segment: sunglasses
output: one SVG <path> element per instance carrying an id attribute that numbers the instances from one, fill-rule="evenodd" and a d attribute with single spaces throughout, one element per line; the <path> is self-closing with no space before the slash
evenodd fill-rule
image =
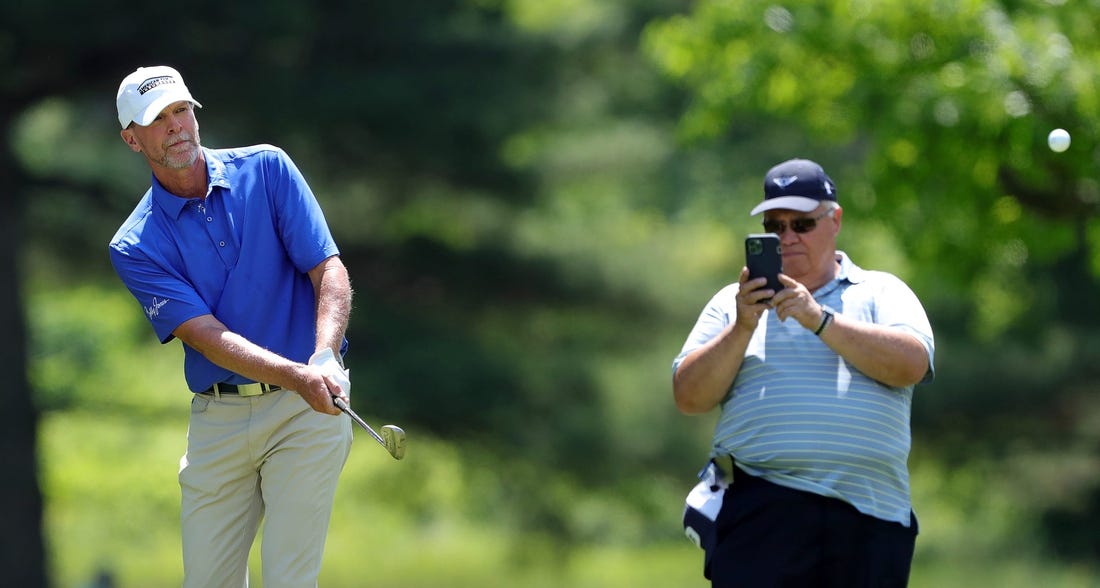
<path id="1" fill-rule="evenodd" d="M 802 234 L 812 231 L 816 228 L 817 221 L 831 214 L 833 210 L 828 210 L 815 217 L 795 218 L 790 221 L 789 226 L 795 233 Z M 765 232 L 781 235 L 785 232 L 788 226 L 787 221 L 764 219 L 763 226 Z"/>

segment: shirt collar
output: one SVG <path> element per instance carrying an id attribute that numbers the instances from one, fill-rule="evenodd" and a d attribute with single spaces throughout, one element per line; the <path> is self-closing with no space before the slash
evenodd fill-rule
<path id="1" fill-rule="evenodd" d="M 860 283 L 866 279 L 866 271 L 854 264 L 846 254 L 842 251 L 836 251 L 836 260 L 840 267 L 834 279 L 830 281 L 817 290 L 813 292 L 815 298 L 827 296 L 838 288 L 846 281 L 852 284 Z"/>
<path id="2" fill-rule="evenodd" d="M 227 189 L 231 189 L 231 183 L 226 165 L 223 160 L 215 156 L 213 151 L 203 148 L 204 153 L 208 168 L 209 186 L 208 190 L 214 187 L 219 187 Z"/>
<path id="3" fill-rule="evenodd" d="M 169 216 L 174 219 L 178 219 L 183 209 L 192 202 L 200 199 L 194 198 L 189 199 L 176 196 L 167 191 L 152 174 L 152 194 L 154 202 Z M 207 166 L 208 176 L 208 195 L 213 187 L 231 188 L 231 186 L 226 167 L 223 161 L 213 156 L 212 151 L 202 147 Z"/>
<path id="4" fill-rule="evenodd" d="M 154 175 L 152 175 L 152 185 L 151 189 L 153 200 L 171 219 L 178 219 L 182 211 L 188 204 L 197 199 L 187 199 L 176 196 L 169 192 L 162 186 Z"/>
<path id="5" fill-rule="evenodd" d="M 836 255 L 837 260 L 840 265 L 840 268 L 836 277 L 836 281 L 841 281 L 846 280 L 851 283 L 860 283 L 866 279 L 866 272 L 861 268 L 852 262 L 845 252 L 837 250 Z"/>

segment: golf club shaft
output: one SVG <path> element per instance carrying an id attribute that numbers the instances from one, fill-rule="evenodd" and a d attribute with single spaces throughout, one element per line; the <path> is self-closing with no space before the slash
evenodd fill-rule
<path id="1" fill-rule="evenodd" d="M 350 417 L 372 436 L 378 443 L 388 450 L 390 450 L 383 438 L 361 418 L 357 415 L 343 399 L 339 397 L 334 397 L 333 401 L 336 406 Z"/>

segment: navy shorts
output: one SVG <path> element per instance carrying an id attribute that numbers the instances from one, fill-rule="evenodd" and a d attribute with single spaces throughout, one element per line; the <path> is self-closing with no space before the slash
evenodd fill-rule
<path id="1" fill-rule="evenodd" d="M 773 588 L 786 587 L 809 588 L 901 588 L 907 586 L 918 528 L 915 516 L 911 513 L 910 527 L 862 514 L 846 502 L 780 486 L 749 475 L 738 469 L 717 517 L 717 543 L 705 574 L 715 588 Z"/>

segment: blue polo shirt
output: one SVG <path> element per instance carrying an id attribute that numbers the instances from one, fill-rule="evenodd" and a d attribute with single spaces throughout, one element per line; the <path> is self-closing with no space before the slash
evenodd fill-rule
<path id="1" fill-rule="evenodd" d="M 740 369 L 724 399 L 714 433 L 712 455 L 732 454 L 741 469 L 780 485 L 846 501 L 865 514 L 909 526 L 911 501 L 907 461 L 911 446 L 910 418 L 913 386 L 891 387 L 876 381 L 856 369 L 795 320 L 780 321 L 770 309 L 763 314 L 751 338 Z M 813 293 L 816 300 L 852 320 L 894 327 L 912 335 L 924 345 L 929 367 L 923 382 L 933 379 L 934 340 L 929 322 L 920 301 L 906 284 L 889 273 L 859 269 L 843 252 L 838 252 L 840 271 L 835 279 Z M 738 284 L 731 284 L 717 293 L 703 311 L 672 367 L 676 370 L 687 355 L 721 333 L 736 317 Z"/>
<path id="2" fill-rule="evenodd" d="M 306 362 L 315 348 L 315 293 L 307 272 L 324 260 L 339 253 L 317 201 L 299 170 L 283 151 L 268 144 L 222 151 L 203 148 L 210 181 L 206 198 L 185 199 L 168 193 L 153 176 L 151 187 L 110 242 L 109 251 L 116 272 L 139 303 L 162 343 L 173 340 L 173 330 L 189 319 L 210 314 L 253 343 L 295 361 Z M 246 384 L 253 381 L 216 365 L 185 344 L 185 378 L 191 391 L 207 390 L 214 383 Z"/>

